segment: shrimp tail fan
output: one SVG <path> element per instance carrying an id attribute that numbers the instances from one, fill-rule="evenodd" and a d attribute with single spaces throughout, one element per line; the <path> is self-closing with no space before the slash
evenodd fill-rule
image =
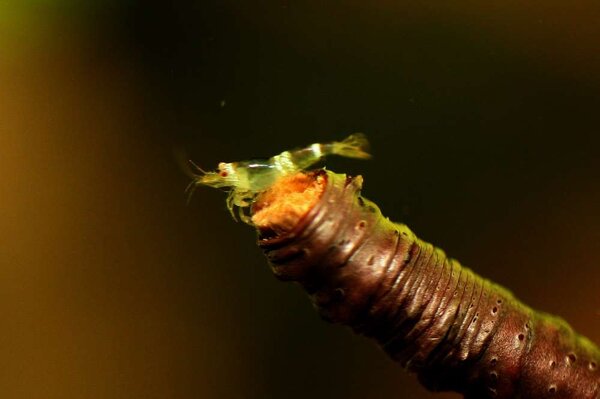
<path id="1" fill-rule="evenodd" d="M 338 142 L 333 142 L 331 145 L 333 155 L 334 154 L 345 157 L 361 159 L 367 159 L 371 158 L 371 154 L 369 152 L 369 143 L 366 137 L 363 133 L 354 133 L 342 141 Z"/>

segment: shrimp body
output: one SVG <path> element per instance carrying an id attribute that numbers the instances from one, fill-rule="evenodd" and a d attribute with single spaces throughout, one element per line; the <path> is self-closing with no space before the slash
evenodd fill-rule
<path id="1" fill-rule="evenodd" d="M 281 177 L 309 168 L 328 155 L 337 155 L 351 158 L 364 159 L 369 159 L 371 155 L 367 152 L 368 142 L 365 136 L 360 133 L 356 133 L 339 142 L 323 143 L 316 143 L 303 148 L 283 152 L 268 159 L 262 159 L 227 163 L 221 162 L 218 166 L 218 171 L 212 172 L 204 172 L 194 177 L 191 187 L 202 185 L 218 188 L 230 188 L 227 204 L 230 211 L 235 220 L 234 208 L 238 208 L 238 213 L 243 222 L 250 224 L 250 217 L 244 212 L 252 203 L 257 194 L 267 189 Z"/>

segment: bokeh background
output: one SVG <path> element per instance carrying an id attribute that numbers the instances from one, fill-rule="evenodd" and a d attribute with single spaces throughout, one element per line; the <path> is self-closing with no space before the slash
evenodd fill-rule
<path id="1" fill-rule="evenodd" d="M 252 229 L 229 218 L 223 192 L 199 188 L 187 206 L 184 190 L 189 180 L 176 162 L 183 155 L 210 170 L 218 162 L 270 156 L 294 146 L 340 138 L 361 130 L 370 137 L 375 157 L 369 163 L 331 158 L 327 168 L 365 176 L 365 196 L 377 202 L 388 217 L 408 223 L 415 232 L 482 274 L 506 286 L 528 304 L 562 316 L 595 342 L 600 342 L 600 23 L 600 4 L 596 1 L 459 1 L 434 3 L 399 1 L 174 1 L 161 4 L 144 1 L 0 1 L 0 354 L 0 397 L 9 399 L 42 398 L 458 398 L 457 394 L 429 394 L 370 342 L 341 327 L 322 322 L 299 287 L 275 281 L 256 245 Z"/>

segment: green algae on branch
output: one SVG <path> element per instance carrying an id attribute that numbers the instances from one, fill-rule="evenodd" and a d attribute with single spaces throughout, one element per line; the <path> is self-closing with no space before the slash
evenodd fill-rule
<path id="1" fill-rule="evenodd" d="M 456 391 L 464 394 L 466 398 L 561 398 L 600 399 L 600 349 L 577 333 L 562 319 L 534 310 L 520 302 L 507 290 L 483 278 L 446 256 L 443 251 L 416 237 L 406 225 L 394 223 L 383 217 L 377 206 L 360 195 L 362 179 L 324 171 L 295 174 L 280 180 L 255 200 L 252 219 L 259 232 L 259 245 L 265 253 L 278 279 L 298 282 L 304 287 L 322 316 L 329 321 L 348 325 L 356 332 L 376 340 L 389 355 L 410 371 L 416 373 L 422 384 L 431 391 Z"/>

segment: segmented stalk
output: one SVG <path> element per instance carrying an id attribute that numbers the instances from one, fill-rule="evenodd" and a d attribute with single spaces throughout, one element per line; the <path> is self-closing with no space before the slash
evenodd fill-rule
<path id="1" fill-rule="evenodd" d="M 600 350 L 587 339 L 575 333 L 567 323 L 556 317 L 534 310 L 520 302 L 507 290 L 479 276 L 453 259 L 448 258 L 443 251 L 416 237 L 407 226 L 394 223 L 383 217 L 377 206 L 360 195 L 362 177 L 352 178 L 330 172 L 318 171 L 310 176 L 327 180 L 325 187 L 315 206 L 290 229 L 274 233 L 263 228 L 259 241 L 278 279 L 298 282 L 304 287 L 322 316 L 329 321 L 348 325 L 358 333 L 375 339 L 390 356 L 409 370 L 416 373 L 424 386 L 433 391 L 454 391 L 463 393 L 466 398 L 566 398 L 589 399 L 600 398 Z"/>

